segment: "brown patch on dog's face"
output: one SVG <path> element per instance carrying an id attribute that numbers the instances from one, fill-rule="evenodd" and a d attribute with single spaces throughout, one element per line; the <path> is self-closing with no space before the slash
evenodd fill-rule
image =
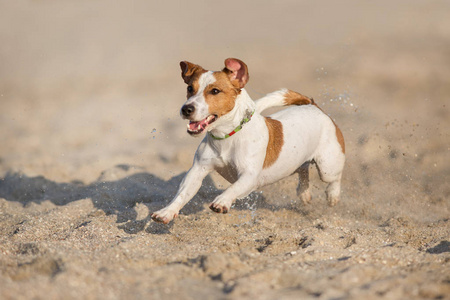
<path id="1" fill-rule="evenodd" d="M 264 161 L 263 168 L 267 168 L 271 166 L 278 158 L 284 143 L 284 139 L 283 132 L 282 123 L 277 120 L 272 119 L 268 117 L 265 118 L 266 125 L 268 129 L 269 135 L 269 139 L 266 151 L 266 156 Z"/>
<path id="2" fill-rule="evenodd" d="M 186 61 L 181 61 L 180 64 L 181 72 L 182 70 L 181 75 L 185 83 L 188 85 L 187 90 L 187 98 L 191 97 L 191 96 L 196 94 L 199 88 L 199 84 L 198 80 L 201 75 L 207 71 L 200 66 Z"/>
<path id="3" fill-rule="evenodd" d="M 213 75 L 216 80 L 215 82 L 206 86 L 203 92 L 205 100 L 209 108 L 209 113 L 218 117 L 220 117 L 230 112 L 234 107 L 236 99 L 240 92 L 240 89 L 237 89 L 231 82 L 225 72 L 219 71 L 221 72 L 214 72 Z"/>

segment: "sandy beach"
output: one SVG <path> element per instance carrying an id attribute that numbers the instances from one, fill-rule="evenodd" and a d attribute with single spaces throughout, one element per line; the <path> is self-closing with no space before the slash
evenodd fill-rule
<path id="1" fill-rule="evenodd" d="M 448 1 L 378 1 L 374 2 L 332 1 L 229 1 L 218 3 L 199 1 L 135 1 L 124 3 L 105 1 L 0 1 L 0 213 L 0 299 L 450 299 L 450 22 Z M 168 225 L 152 222 L 150 214 L 166 205 L 173 198 L 201 140 L 186 134 L 186 121 L 181 119 L 178 111 L 184 102 L 186 86 L 180 76 L 179 61 L 188 60 L 210 70 L 221 70 L 227 57 L 236 57 L 247 63 L 251 77 L 246 89 L 254 100 L 280 88 L 289 88 L 314 98 L 319 105 L 340 127 L 346 140 L 346 164 L 343 177 L 341 202 L 336 207 L 328 207 L 322 183 L 315 169 L 311 168 L 312 204 L 304 205 L 296 195 L 297 178 L 296 174 L 236 201 L 229 214 L 215 214 L 207 205 L 230 184 L 214 172 L 206 178 L 198 194 L 182 210 L 178 218 Z"/>

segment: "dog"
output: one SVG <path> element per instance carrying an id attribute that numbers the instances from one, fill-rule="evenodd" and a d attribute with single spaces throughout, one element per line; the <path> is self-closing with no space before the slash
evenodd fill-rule
<path id="1" fill-rule="evenodd" d="M 252 100 L 244 88 L 249 79 L 248 66 L 239 59 L 227 58 L 223 70 L 214 72 L 205 70 L 201 66 L 185 61 L 180 62 L 182 78 L 187 85 L 187 100 L 181 108 L 181 118 L 189 120 L 187 131 L 192 137 L 206 133 L 196 152 L 193 164 L 182 181 L 177 193 L 168 206 L 152 214 L 152 220 L 167 224 L 178 216 L 179 211 L 198 191 L 204 178 L 211 172 L 215 170 L 232 185 L 216 197 L 209 207 L 216 213 L 227 213 L 235 200 L 246 196 L 259 187 L 270 184 L 295 173 L 299 173 L 298 196 L 305 203 L 310 203 L 311 199 L 309 188 L 309 165 L 315 163 L 322 181 L 328 183 L 326 190 L 327 200 L 331 207 L 339 202 L 341 176 L 345 161 L 345 145 L 342 133 L 333 120 L 320 109 L 313 99 L 293 91 L 284 89 L 271 93 L 256 101 Z M 278 106 L 289 106 L 267 117 L 262 116 L 261 112 L 268 108 Z"/>

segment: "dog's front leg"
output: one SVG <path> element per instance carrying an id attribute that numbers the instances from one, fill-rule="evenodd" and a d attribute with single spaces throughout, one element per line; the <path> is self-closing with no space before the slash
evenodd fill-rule
<path id="1" fill-rule="evenodd" d="M 258 175 L 257 173 L 247 171 L 240 176 L 238 180 L 214 200 L 209 206 L 212 211 L 219 213 L 227 213 L 234 201 L 238 198 L 242 198 L 246 196 L 250 193 L 257 187 L 257 183 Z"/>
<path id="2" fill-rule="evenodd" d="M 169 223 L 173 219 L 178 216 L 179 211 L 197 192 L 200 188 L 203 180 L 211 171 L 207 166 L 202 165 L 198 163 L 194 163 L 192 167 L 188 172 L 181 183 L 178 191 L 176 195 L 169 205 L 162 209 L 152 214 L 152 218 L 154 221 L 161 222 L 165 224 Z"/>

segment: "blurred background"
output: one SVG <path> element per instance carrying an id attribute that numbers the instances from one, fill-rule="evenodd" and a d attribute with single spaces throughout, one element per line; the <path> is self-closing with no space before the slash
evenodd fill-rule
<path id="1" fill-rule="evenodd" d="M 450 2 L 444 1 L 277 1 L 104 1 L 0 0 L 0 169 L 2 177 L 8 172 L 21 172 L 31 176 L 41 175 L 59 182 L 75 180 L 89 184 L 103 171 L 121 162 L 142 166 L 150 172 L 167 179 L 188 169 L 199 140 L 185 134 L 185 122 L 179 118 L 179 108 L 184 101 L 185 87 L 180 77 L 179 61 L 188 60 L 211 70 L 220 70 L 226 57 L 237 57 L 249 65 L 250 79 L 247 89 L 254 100 L 273 90 L 285 87 L 312 97 L 340 124 L 346 138 L 348 158 L 345 188 L 350 195 L 361 188 L 376 199 L 394 196 L 402 183 L 409 194 L 401 197 L 431 198 L 448 206 L 449 142 L 450 50 Z"/>

